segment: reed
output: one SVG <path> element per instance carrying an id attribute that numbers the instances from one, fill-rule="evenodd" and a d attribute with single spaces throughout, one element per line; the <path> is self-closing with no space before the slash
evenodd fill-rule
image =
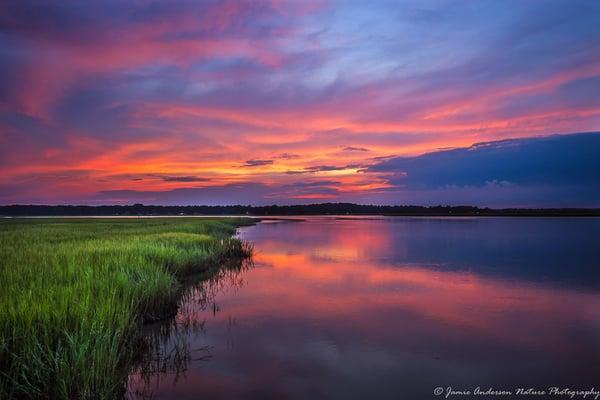
<path id="1" fill-rule="evenodd" d="M 181 279 L 186 275 L 211 269 L 229 259 L 248 257 L 252 251 L 251 245 L 231 237 L 237 226 L 248 224 L 248 219 L 138 218 L 134 219 L 25 219 L 0 221 L 0 398 L 49 399 L 111 399 L 122 395 L 131 363 L 139 356 L 141 323 L 146 320 L 155 320 L 172 314 L 177 303 Z"/>

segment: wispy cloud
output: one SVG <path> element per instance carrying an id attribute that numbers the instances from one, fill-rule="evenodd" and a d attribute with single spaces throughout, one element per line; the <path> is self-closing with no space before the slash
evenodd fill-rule
<path id="1" fill-rule="evenodd" d="M 362 164 L 348 164 L 340 166 L 330 165 L 323 165 L 309 166 L 304 168 L 300 170 L 290 170 L 286 171 L 286 174 L 294 175 L 295 174 L 304 174 L 322 172 L 340 171 L 349 170 L 355 170 L 366 166 Z"/>
<path id="2" fill-rule="evenodd" d="M 341 149 L 344 151 L 357 152 L 366 152 L 371 151 L 368 149 L 363 147 L 345 146 Z"/>
<path id="3" fill-rule="evenodd" d="M 159 176 L 160 178 L 161 179 L 167 182 L 206 182 L 211 181 L 209 180 L 211 179 L 194 176 L 187 175 L 185 176 L 171 176 L 168 175 L 164 176 Z"/>
<path id="4" fill-rule="evenodd" d="M 290 153 L 284 152 L 274 157 L 274 158 L 287 160 L 291 160 L 300 158 L 301 156 L 297 154 Z"/>
<path id="5" fill-rule="evenodd" d="M 261 166 L 270 165 L 274 163 L 274 160 L 270 159 L 253 159 L 249 160 L 246 160 L 242 166 L 245 167 L 256 167 Z"/>
<path id="6" fill-rule="evenodd" d="M 545 3 L 517 1 L 444 4 L 438 3 L 373 1 L 366 13 L 362 2 L 331 1 L 133 2 L 87 1 L 85 8 L 70 0 L 40 4 L 21 0 L 1 5 L 0 96 L 0 202 L 39 201 L 85 201 L 101 191 L 126 194 L 122 190 L 147 193 L 212 188 L 244 197 L 228 184 L 253 181 L 263 185 L 255 198 L 277 194 L 278 198 L 319 195 L 294 190 L 303 179 L 327 180 L 333 175 L 340 181 L 321 194 L 341 199 L 350 196 L 367 201 L 403 202 L 411 199 L 391 192 L 404 185 L 416 192 L 419 175 L 424 200 L 440 201 L 438 181 L 459 187 L 485 187 L 487 182 L 517 182 L 536 173 L 516 171 L 505 180 L 484 164 L 481 179 L 465 172 L 447 179 L 443 168 L 433 172 L 410 170 L 405 177 L 390 177 L 392 165 L 408 167 L 421 161 L 399 161 L 398 156 L 410 158 L 444 148 L 467 148 L 475 143 L 562 133 L 598 130 L 600 120 L 600 26 L 597 22 L 600 4 L 583 0 Z M 558 171 L 550 164 L 539 164 L 538 175 L 555 175 Z M 548 178 L 547 185 L 558 185 L 558 178 Z M 503 146 L 497 153 L 513 154 Z M 392 154 L 396 161 L 384 162 Z"/>

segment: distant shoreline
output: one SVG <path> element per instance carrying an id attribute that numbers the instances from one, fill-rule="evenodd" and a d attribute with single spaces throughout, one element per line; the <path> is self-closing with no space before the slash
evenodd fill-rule
<path id="1" fill-rule="evenodd" d="M 77 205 L 10 205 L 0 206 L 0 216 L 7 217 L 134 217 L 138 216 L 151 217 L 164 217 L 191 216 L 204 217 L 243 216 L 263 218 L 298 216 L 329 216 L 342 218 L 348 216 L 374 216 L 439 217 L 593 217 L 600 216 L 600 208 L 511 208 L 497 209 L 468 206 L 394 206 L 364 205 L 349 203 L 324 203 L 320 204 L 281 206 L 274 205 L 266 206 L 245 206 L 241 205 L 225 206 L 164 206 L 136 204 L 132 205 L 105 205 L 99 206 Z"/>

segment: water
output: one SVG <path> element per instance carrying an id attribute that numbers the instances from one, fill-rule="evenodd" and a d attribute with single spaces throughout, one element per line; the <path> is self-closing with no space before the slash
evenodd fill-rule
<path id="1" fill-rule="evenodd" d="M 301 222 L 270 222 L 240 230 L 240 236 L 255 243 L 254 266 L 225 272 L 211 281 L 200 284 L 188 294 L 176 319 L 159 328 L 157 353 L 131 375 L 130 396 L 163 399 L 431 399 L 434 388 L 451 386 L 455 390 L 534 388 L 541 391 L 551 386 L 587 389 L 600 386 L 600 218 L 353 218 L 345 219 L 317 217 Z"/>

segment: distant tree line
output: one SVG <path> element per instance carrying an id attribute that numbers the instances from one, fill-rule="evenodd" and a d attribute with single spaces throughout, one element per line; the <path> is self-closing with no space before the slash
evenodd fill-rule
<path id="1" fill-rule="evenodd" d="M 408 216 L 600 216 L 600 208 L 542 208 L 538 209 L 520 208 L 493 209 L 470 206 L 432 206 L 428 207 L 408 205 L 395 206 L 383 205 L 365 205 L 349 203 L 323 203 L 317 204 L 279 206 L 275 205 L 262 206 L 240 205 L 216 206 L 197 205 L 181 206 L 169 206 L 134 204 L 130 205 L 103 205 L 99 206 L 79 205 L 10 205 L 0 206 L 0 216 L 143 216 L 204 215 L 251 215 L 255 216 L 324 215 L 385 215 Z"/>

